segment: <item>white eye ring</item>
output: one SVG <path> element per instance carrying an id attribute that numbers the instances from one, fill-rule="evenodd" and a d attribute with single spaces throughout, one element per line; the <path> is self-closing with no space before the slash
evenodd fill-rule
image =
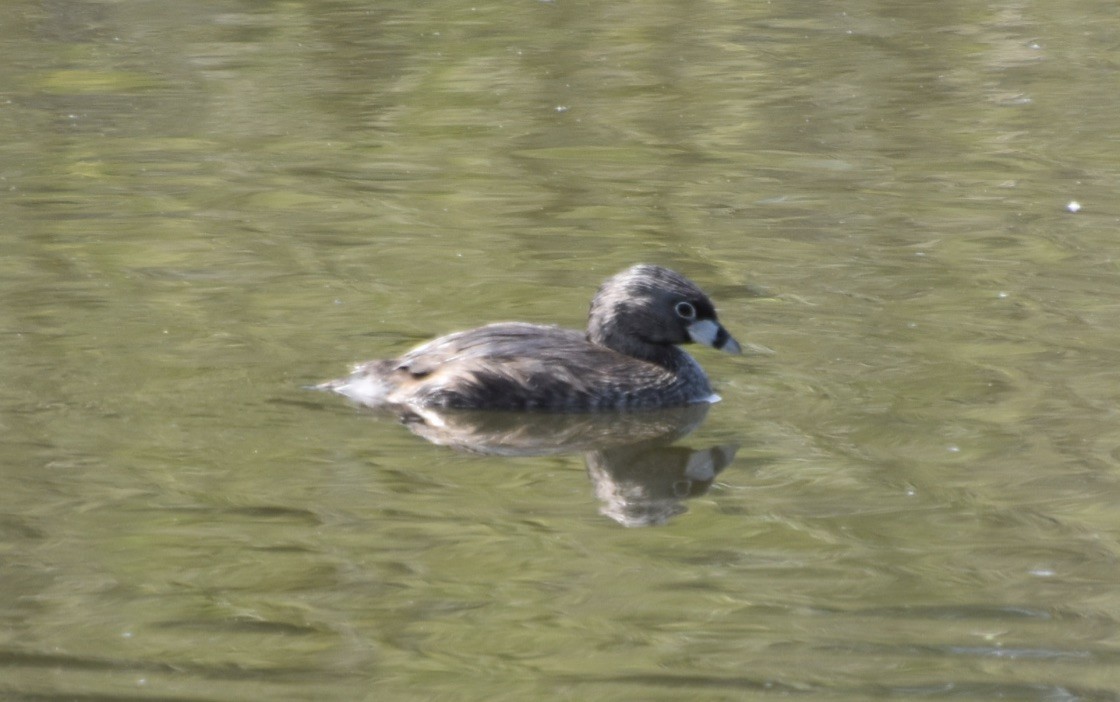
<path id="1" fill-rule="evenodd" d="M 696 309 L 692 304 L 686 301 L 680 301 L 673 307 L 678 316 L 686 320 L 693 320 L 696 316 Z"/>

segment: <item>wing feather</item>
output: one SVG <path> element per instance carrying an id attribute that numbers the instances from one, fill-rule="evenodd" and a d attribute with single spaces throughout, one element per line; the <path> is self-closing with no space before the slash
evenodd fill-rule
<path id="1" fill-rule="evenodd" d="M 645 362 L 587 342 L 582 332 L 557 327 L 517 323 L 499 323 L 442 337 L 419 347 L 401 357 L 397 363 L 398 383 L 395 394 L 402 401 L 445 407 L 490 407 L 521 409 L 569 407 L 574 409 L 613 406 L 641 407 L 665 404 L 666 394 L 679 390 L 683 382 L 681 376 L 653 363 Z"/>

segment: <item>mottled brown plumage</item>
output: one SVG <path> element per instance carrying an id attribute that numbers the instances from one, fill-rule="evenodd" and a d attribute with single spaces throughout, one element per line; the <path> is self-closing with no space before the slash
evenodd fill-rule
<path id="1" fill-rule="evenodd" d="M 397 359 L 373 361 L 358 365 L 350 376 L 317 386 L 347 396 L 365 405 L 521 410 L 579 411 L 667 407 L 714 400 L 706 375 L 693 358 L 675 345 L 698 341 L 736 354 L 740 347 L 719 323 L 710 300 L 694 284 L 673 271 L 657 266 L 637 265 L 605 281 L 592 301 L 587 334 L 557 327 L 511 322 L 493 324 L 444 336 L 413 349 Z"/>

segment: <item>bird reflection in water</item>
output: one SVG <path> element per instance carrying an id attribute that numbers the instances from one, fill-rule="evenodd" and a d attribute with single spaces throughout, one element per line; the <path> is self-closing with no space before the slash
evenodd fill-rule
<path id="1" fill-rule="evenodd" d="M 610 414 L 550 414 L 455 410 L 408 410 L 399 417 L 412 432 L 435 444 L 473 453 L 503 456 L 534 456 L 583 453 L 596 496 L 602 501 L 601 513 L 627 527 L 659 525 L 686 511 L 685 500 L 704 494 L 718 474 L 732 462 L 738 445 L 728 444 L 699 449 L 673 444 L 700 426 L 711 405 L 704 403 L 666 410 Z"/>

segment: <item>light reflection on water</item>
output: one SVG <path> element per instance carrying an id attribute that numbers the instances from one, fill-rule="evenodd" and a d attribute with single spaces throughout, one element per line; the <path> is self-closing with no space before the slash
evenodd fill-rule
<path id="1" fill-rule="evenodd" d="M 5 255 L 0 257 L 0 425 L 6 448 L 1 476 L 0 696 L 13 699 L 127 698 L 144 699 L 720 699 L 795 694 L 820 698 L 1117 699 L 1118 535 L 1117 334 L 1115 72 L 1107 61 L 1120 28 L 1108 3 L 1060 7 L 913 3 L 834 9 L 758 4 L 624 6 L 575 2 L 512 5 L 208 4 L 12 3 L 0 7 L 0 54 L 9 70 L 0 119 Z M 674 266 L 709 290 L 734 333 L 775 351 L 773 357 L 700 357 L 724 399 L 694 431 L 673 445 L 514 457 L 454 451 L 419 440 L 397 424 L 300 390 L 352 359 L 391 355 L 437 334 L 506 318 L 581 326 L 590 294 L 603 277 L 642 259 Z M 620 529 L 612 520 L 665 514 L 689 507 L 656 529 Z M 643 492 L 666 510 L 629 509 L 618 497 Z"/>

